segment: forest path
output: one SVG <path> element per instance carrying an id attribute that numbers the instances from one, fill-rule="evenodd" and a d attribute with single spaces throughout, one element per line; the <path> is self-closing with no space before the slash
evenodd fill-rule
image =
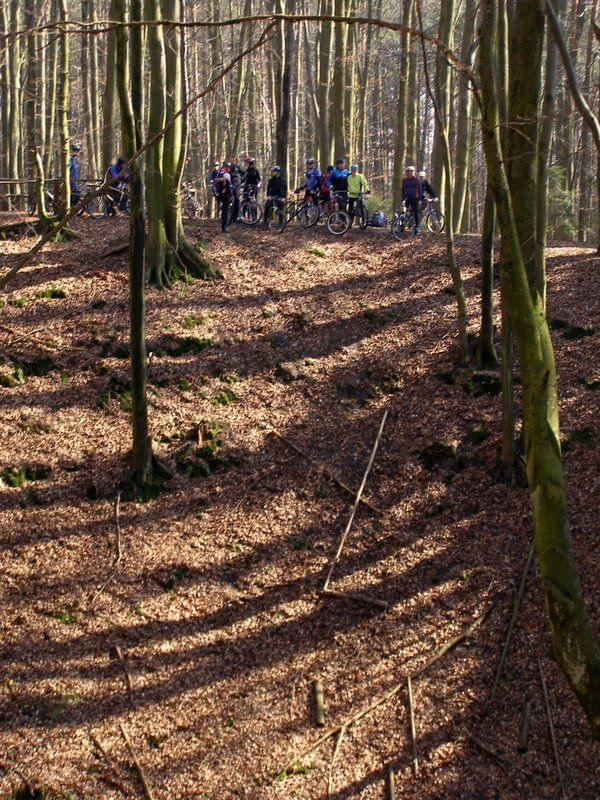
<path id="1" fill-rule="evenodd" d="M 573 798 L 592 800 L 600 795 L 600 777 L 580 763 L 597 763 L 598 751 L 559 672 L 546 658 L 545 616 L 536 578 L 531 581 L 496 701 L 487 703 L 517 582 L 531 537 L 527 493 L 492 482 L 500 435 L 500 398 L 456 371 L 455 307 L 441 239 L 401 245 L 386 231 L 353 232 L 340 240 L 294 227 L 282 235 L 239 229 L 222 238 L 214 223 L 201 223 L 208 254 L 224 271 L 224 282 L 179 284 L 170 292 L 148 291 L 151 429 L 160 454 L 182 468 L 165 492 L 145 505 L 120 504 L 123 560 L 119 573 L 90 609 L 94 593 L 110 573 L 115 553 L 115 487 L 129 448 L 126 263 L 123 254 L 103 260 L 98 255 L 126 236 L 126 221 L 77 221 L 85 242 L 53 245 L 14 282 L 1 323 L 25 339 L 0 329 L 1 354 L 27 366 L 12 388 L 1 388 L 0 469 L 30 467 L 21 486 L 1 489 L 2 608 L 0 752 L 30 778 L 86 799 L 117 797 L 94 753 L 90 731 L 102 741 L 133 797 L 139 794 L 116 723 L 125 722 L 158 799 L 187 798 L 270 800 L 326 798 L 331 743 L 316 751 L 295 774 L 272 779 L 271 774 L 317 738 L 309 702 L 311 680 L 323 680 L 328 726 L 367 704 L 471 622 L 493 600 L 497 605 L 485 625 L 414 686 L 421 776 L 414 780 L 404 695 L 347 732 L 334 773 L 332 798 L 381 798 L 386 763 L 398 768 L 398 796 L 432 800 L 550 797 L 556 784 L 535 659 L 542 657 L 551 690 L 563 766 Z M 599 585 L 600 559 L 595 544 L 600 394 L 584 384 L 599 373 L 598 333 L 569 338 L 558 325 L 555 331 L 574 539 L 585 587 Z M 334 577 L 335 590 L 369 593 L 390 603 L 387 610 L 320 598 L 319 588 L 346 521 L 351 499 L 268 431 L 273 426 L 352 486 L 358 486 L 384 407 L 391 410 L 366 492 L 384 515 L 361 508 Z M 598 261 L 585 249 L 556 247 L 550 253 L 549 317 L 600 330 Z M 477 331 L 478 240 L 463 236 L 456 245 L 464 272 L 473 332 Z M 520 709 L 526 698 L 535 700 L 529 753 L 515 754 Z M 198 426 L 217 451 L 199 458 L 184 437 Z M 125 655 L 134 689 L 130 705 L 122 665 L 108 654 L 117 644 Z M 513 772 L 473 746 L 468 732 L 513 764 Z M 0 261 L 9 262 L 27 243 L 2 242 Z M 14 361 L 1 366 L 2 375 L 14 375 Z M 442 440 L 457 451 L 439 453 Z"/>

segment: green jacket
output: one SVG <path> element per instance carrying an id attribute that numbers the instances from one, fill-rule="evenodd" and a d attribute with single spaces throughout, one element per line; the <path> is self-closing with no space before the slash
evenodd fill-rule
<path id="1" fill-rule="evenodd" d="M 369 187 L 366 179 L 362 173 L 351 173 L 348 177 L 348 196 L 351 198 L 357 198 L 360 193 L 368 192 Z"/>

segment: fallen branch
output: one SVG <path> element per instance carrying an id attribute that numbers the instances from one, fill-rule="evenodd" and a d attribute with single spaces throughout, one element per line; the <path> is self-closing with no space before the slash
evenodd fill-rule
<path id="1" fill-rule="evenodd" d="M 324 583 L 322 591 L 326 593 L 335 567 L 340 557 L 354 520 L 357 508 L 365 488 L 366 482 L 374 461 L 379 445 L 389 410 L 387 407 L 381 421 L 377 434 L 361 483 L 357 492 L 345 530 L 340 540 L 336 554 L 331 564 Z"/>
<path id="2" fill-rule="evenodd" d="M 144 790 L 147 800 L 155 800 L 149 783 L 145 773 L 131 742 L 128 734 L 122 723 L 119 723 L 119 727 L 123 736 L 128 750 L 132 758 Z"/>
<path id="3" fill-rule="evenodd" d="M 345 592 L 328 589 L 322 591 L 322 596 L 345 600 L 349 600 L 369 604 L 386 610 L 390 605 L 385 601 L 364 593 Z"/>
<path id="4" fill-rule="evenodd" d="M 92 598 L 89 608 L 91 610 L 96 600 L 114 578 L 118 571 L 122 558 L 121 528 L 120 525 L 120 510 L 121 490 L 117 494 L 115 505 L 116 542 L 116 554 L 111 573 Z"/>
<path id="5" fill-rule="evenodd" d="M 519 738 L 517 750 L 520 753 L 525 753 L 528 749 L 529 736 L 532 710 L 532 700 L 527 699 L 523 706 L 519 734 Z"/>
<path id="6" fill-rule="evenodd" d="M 416 728 L 414 712 L 414 703 L 411 677 L 409 673 L 406 680 L 407 687 L 410 733 L 411 738 L 413 773 L 416 778 L 419 774 L 419 769 L 416 734 Z"/>
<path id="7" fill-rule="evenodd" d="M 327 740 L 339 733 L 342 727 L 348 728 L 356 723 L 399 694 L 406 685 L 406 675 L 403 680 L 396 684 L 365 708 L 349 716 L 338 725 L 330 729 L 316 739 L 314 743 L 292 761 L 288 761 L 283 770 L 288 769 L 290 765 L 300 759 L 304 758 L 311 753 Z M 447 653 L 472 634 L 486 619 L 493 607 L 492 604 L 465 629 L 459 634 L 442 645 L 426 663 L 411 674 L 412 680 L 421 677 Z M 280 774 L 282 770 L 278 770 L 276 774 Z"/>
<path id="8" fill-rule="evenodd" d="M 319 727 L 323 727 L 325 723 L 324 709 L 323 685 L 321 680 L 315 679 L 312 683 L 315 718 L 315 724 Z"/>
<path id="9" fill-rule="evenodd" d="M 117 644 L 114 648 L 115 654 L 117 659 L 121 665 L 124 671 L 127 689 L 130 702 L 133 704 L 133 684 L 130 672 L 126 661 L 120 648 Z"/>
<path id="10" fill-rule="evenodd" d="M 525 589 L 527 579 L 531 566 L 535 551 L 535 541 L 531 546 L 515 599 L 513 609 L 506 636 L 502 652 L 496 672 L 491 694 L 491 699 L 494 699 L 500 680 L 517 617 L 519 612 Z"/>
<path id="11" fill-rule="evenodd" d="M 328 784 L 328 796 L 330 796 L 333 790 L 333 768 L 346 732 L 346 728 L 342 727 L 339 732 L 334 749 L 329 769 Z"/>
<path id="12" fill-rule="evenodd" d="M 340 488 L 354 497 L 357 492 L 345 483 L 328 467 L 320 463 L 314 459 L 307 453 L 274 428 L 270 428 L 270 432 L 290 447 L 294 451 L 305 459 L 320 472 L 334 482 Z M 362 496 L 360 502 L 365 505 L 380 516 L 384 512 Z"/>
<path id="13" fill-rule="evenodd" d="M 112 774 L 110 781 L 112 785 L 113 785 L 121 791 L 125 797 L 130 797 L 130 791 L 121 782 L 116 776 L 117 774 L 116 770 L 106 750 L 98 738 L 92 733 L 90 733 L 90 739 L 104 759 L 106 765 Z"/>
<path id="14" fill-rule="evenodd" d="M 395 800 L 395 772 L 392 764 L 388 764 L 386 772 L 387 782 L 386 780 L 387 800 Z"/>
<path id="15" fill-rule="evenodd" d="M 37 338 L 31 333 L 26 334 L 24 333 L 20 333 L 9 327 L 0 323 L 0 330 L 12 335 L 15 340 L 23 340 L 21 339 L 29 340 L 39 345 L 41 345 L 49 349 L 55 349 L 58 345 L 53 343 L 51 344 Z"/>
<path id="16" fill-rule="evenodd" d="M 129 240 L 123 244 L 118 245 L 115 247 L 101 254 L 100 253 L 100 258 L 107 258 L 111 256 L 120 254 L 128 251 L 129 247 Z"/>
<path id="17" fill-rule="evenodd" d="M 541 683 L 543 696 L 554 757 L 559 783 L 558 791 L 564 800 L 566 800 L 566 796 L 564 788 L 564 777 L 561 766 L 554 726 L 550 704 L 549 700 L 547 687 L 541 662 L 538 658 L 538 664 Z"/>

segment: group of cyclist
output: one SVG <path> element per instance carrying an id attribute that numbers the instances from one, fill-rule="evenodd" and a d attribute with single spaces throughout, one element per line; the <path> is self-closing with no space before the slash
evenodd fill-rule
<path id="1" fill-rule="evenodd" d="M 317 205 L 327 205 L 334 195 L 340 209 L 348 214 L 351 226 L 358 211 L 361 198 L 370 193 L 368 181 L 360 171 L 358 164 L 352 164 L 348 170 L 345 158 L 339 158 L 322 172 L 314 158 L 308 158 L 302 184 L 293 191 L 297 195 L 304 193 L 304 199 Z M 264 183 L 254 157 L 246 156 L 243 168 L 234 156 L 224 163 L 214 162 L 208 178 L 211 191 L 218 203 L 222 231 L 227 232 L 231 222 L 242 222 L 240 212 L 245 202 L 252 198 L 256 199 Z M 414 235 L 421 237 L 421 210 L 427 197 L 436 200 L 436 194 L 426 178 L 426 174 L 423 170 L 417 175 L 415 166 L 407 166 L 402 184 L 402 198 L 408 211 L 413 213 Z M 271 168 L 266 186 L 263 225 L 268 225 L 274 208 L 284 209 L 288 193 L 288 187 L 282 168 L 276 165 Z"/>

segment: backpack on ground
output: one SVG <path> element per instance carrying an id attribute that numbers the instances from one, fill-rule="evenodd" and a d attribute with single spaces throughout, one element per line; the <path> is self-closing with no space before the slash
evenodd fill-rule
<path id="1" fill-rule="evenodd" d="M 384 211 L 378 211 L 373 213 L 369 222 L 369 225 L 373 227 L 385 227 L 387 224 L 387 220 Z"/>

